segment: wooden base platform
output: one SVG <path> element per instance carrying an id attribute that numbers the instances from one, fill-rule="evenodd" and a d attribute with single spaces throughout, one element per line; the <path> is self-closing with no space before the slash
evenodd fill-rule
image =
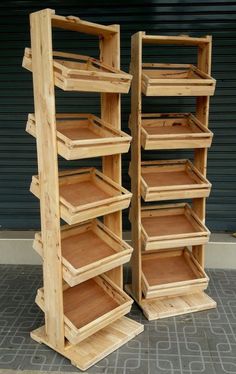
<path id="1" fill-rule="evenodd" d="M 69 345 L 60 350 L 55 347 L 51 346 L 47 339 L 45 332 L 45 327 L 43 326 L 31 332 L 31 338 L 38 342 L 45 344 L 59 353 L 71 361 L 71 364 L 84 371 L 120 347 L 143 331 L 143 325 L 140 324 L 126 317 L 123 317 L 76 345 Z"/>
<path id="2" fill-rule="evenodd" d="M 197 293 L 180 296 L 168 297 L 149 299 L 145 299 L 143 298 L 141 302 L 137 301 L 132 292 L 131 285 L 126 285 L 125 289 L 132 297 L 137 303 L 142 310 L 145 317 L 149 320 L 153 320 L 175 316 L 184 314 L 206 310 L 216 308 L 217 303 L 204 292 L 197 292 Z"/>

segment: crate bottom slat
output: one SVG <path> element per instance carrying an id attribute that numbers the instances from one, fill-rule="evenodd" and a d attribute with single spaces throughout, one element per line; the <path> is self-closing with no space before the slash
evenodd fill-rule
<path id="1" fill-rule="evenodd" d="M 90 367 L 132 339 L 143 331 L 143 326 L 137 322 L 126 317 L 122 317 L 86 339 L 76 345 L 68 345 L 61 349 L 51 346 L 47 339 L 47 336 L 45 332 L 45 327 L 43 326 L 31 332 L 31 337 L 39 343 L 43 343 L 56 351 L 71 361 L 71 364 L 83 371 L 87 370 Z"/>
<path id="2" fill-rule="evenodd" d="M 125 288 L 126 290 L 132 297 L 137 303 L 142 310 L 144 314 L 149 321 L 181 315 L 216 308 L 217 305 L 215 301 L 204 292 L 203 291 L 185 295 L 168 297 L 164 297 L 149 299 L 142 298 L 140 302 L 136 299 L 132 291 L 132 286 L 128 284 Z"/>
<path id="3" fill-rule="evenodd" d="M 65 286 L 63 295 L 65 330 L 65 336 L 71 344 L 76 344 L 85 339 L 91 335 L 129 312 L 131 308 L 133 301 L 130 297 L 107 277 L 103 275 L 88 280 L 72 288 Z M 45 307 L 44 302 L 44 289 L 42 288 L 37 291 L 36 302 L 40 308 L 44 311 Z"/>
<path id="4" fill-rule="evenodd" d="M 180 248 L 172 250 L 165 250 L 154 253 L 142 253 L 142 290 L 145 298 L 147 299 L 157 297 L 180 295 L 202 291 L 206 289 L 208 285 L 209 279 L 201 266 L 197 262 L 190 251 L 186 248 Z"/>

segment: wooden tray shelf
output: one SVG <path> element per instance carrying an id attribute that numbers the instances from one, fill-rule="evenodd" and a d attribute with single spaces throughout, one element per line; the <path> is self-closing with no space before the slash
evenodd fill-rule
<path id="1" fill-rule="evenodd" d="M 70 288 L 65 285 L 63 293 L 64 312 L 65 336 L 71 344 L 76 344 L 120 318 L 130 311 L 133 301 L 128 295 L 107 277 L 104 275 L 86 281 L 74 287 Z M 38 292 L 36 298 L 36 302 L 40 308 L 44 311 L 44 291 L 42 287 Z"/>
<path id="2" fill-rule="evenodd" d="M 173 248 L 191 245 L 198 245 L 208 243 L 210 232 L 193 211 L 189 205 L 185 203 L 180 204 L 160 205 L 156 206 L 142 207 L 141 212 L 141 225 L 142 247 L 143 250 L 153 250 L 169 248 Z"/>
<path id="3" fill-rule="evenodd" d="M 107 65 L 91 57 L 69 53 L 59 52 L 54 51 L 53 54 L 54 58 L 53 62 L 54 72 L 54 79 L 55 85 L 65 91 L 103 92 L 124 93 L 128 93 L 132 79 L 131 75 Z M 30 48 L 26 48 L 25 51 L 22 66 L 32 72 L 32 57 Z"/>
<path id="4" fill-rule="evenodd" d="M 71 160 L 87 158 L 105 156 L 115 154 L 119 154 L 128 152 L 130 146 L 131 138 L 130 136 L 122 131 L 115 129 L 99 118 L 91 114 L 57 114 L 57 142 L 58 154 L 68 160 Z M 34 114 L 29 114 L 26 129 L 27 132 L 36 138 L 36 126 Z"/>
<path id="5" fill-rule="evenodd" d="M 181 248 L 161 251 L 154 253 L 142 253 L 142 290 L 145 297 L 147 299 L 158 297 L 180 295 L 199 292 L 205 290 L 208 285 L 209 279 L 203 269 L 196 260 L 190 251 L 186 248 Z"/>
<path id="6" fill-rule="evenodd" d="M 210 193 L 211 185 L 207 180 L 194 166 L 189 160 L 169 160 L 167 161 L 146 161 L 141 163 L 141 193 L 144 201 L 155 201 L 193 198 L 208 197 Z"/>
<path id="7" fill-rule="evenodd" d="M 126 242 L 122 240 L 98 220 L 95 219 L 78 225 L 72 226 L 64 225 L 61 230 L 61 246 L 62 252 L 63 278 L 71 287 L 112 269 L 130 261 L 131 255 L 133 250 Z M 36 233 L 33 247 L 43 258 L 43 247 L 41 233 Z"/>
<path id="8" fill-rule="evenodd" d="M 74 224 L 124 209 L 128 208 L 132 194 L 121 186 L 94 168 L 84 168 L 80 169 L 64 171 L 59 173 L 60 210 L 62 219 L 69 224 Z M 38 176 L 33 176 L 30 188 L 31 192 L 37 197 L 40 198 L 40 185 Z"/>
<path id="9" fill-rule="evenodd" d="M 211 96 L 214 94 L 216 81 L 209 75 L 203 72 L 193 65 L 189 64 L 168 64 L 148 63 L 144 63 L 142 66 L 142 93 L 147 96 Z"/>
<path id="10" fill-rule="evenodd" d="M 166 149 L 179 149 L 202 148 L 207 148 L 211 146 L 213 133 L 205 126 L 193 115 L 189 113 L 159 113 L 149 114 L 143 113 L 141 123 L 141 142 L 142 146 L 145 150 Z"/>

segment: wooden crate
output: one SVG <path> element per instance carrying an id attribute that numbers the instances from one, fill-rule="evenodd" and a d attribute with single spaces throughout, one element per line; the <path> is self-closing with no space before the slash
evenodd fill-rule
<path id="1" fill-rule="evenodd" d="M 100 61 L 99 61 L 92 57 L 69 53 L 53 51 L 53 58 L 54 77 L 55 85 L 63 90 L 68 91 L 102 92 L 109 93 L 109 92 L 116 93 L 127 93 L 129 92 L 132 76 Z M 32 72 L 32 60 L 31 49 L 27 48 L 25 50 L 22 66 Z"/>
<path id="2" fill-rule="evenodd" d="M 142 93 L 147 96 L 211 96 L 214 94 L 216 81 L 212 77 L 191 64 L 169 64 L 147 63 L 142 63 Z"/>
<path id="3" fill-rule="evenodd" d="M 143 113 L 141 121 L 141 142 L 142 146 L 145 150 L 166 149 L 180 149 L 203 148 L 207 148 L 211 146 L 213 133 L 205 126 L 193 115 L 189 113 Z"/>
<path id="4" fill-rule="evenodd" d="M 63 293 L 64 316 L 65 332 L 65 336 L 71 344 L 76 344 L 80 342 L 126 314 L 130 311 L 133 301 L 127 294 L 106 276 L 102 275 L 86 281 L 72 288 L 65 286 Z M 40 308 L 44 311 L 44 291 L 42 287 L 38 292 L 36 298 L 36 302 Z"/>
<path id="5" fill-rule="evenodd" d="M 122 240 L 97 219 L 94 219 L 78 225 L 70 226 L 66 225 L 62 227 L 61 232 L 62 263 L 63 265 L 63 278 L 71 287 L 112 269 L 130 261 L 131 255 L 133 250 L 126 242 Z M 33 247 L 43 258 L 43 247 L 41 233 L 36 233 Z"/>
<path id="6" fill-rule="evenodd" d="M 188 248 L 180 248 L 168 250 L 164 250 L 154 253 L 142 253 L 142 290 L 144 295 L 147 299 L 166 296 L 173 296 L 197 293 L 206 289 L 208 285 L 209 279 L 204 271 Z"/>
<path id="7" fill-rule="evenodd" d="M 198 245 L 208 243 L 210 232 L 194 212 L 188 204 L 184 203 L 179 204 L 158 205 L 152 206 L 142 207 L 141 212 L 141 225 L 142 247 L 143 250 L 153 250 L 169 248 L 173 248 L 191 245 Z"/>
<path id="8" fill-rule="evenodd" d="M 83 168 L 81 169 L 64 171 L 59 173 L 60 206 L 61 218 L 69 224 L 74 224 L 124 209 L 128 208 L 132 194 L 121 186 L 105 175 L 94 168 Z M 38 176 L 33 176 L 30 190 L 36 197 L 40 198 L 40 185 Z"/>
<path id="9" fill-rule="evenodd" d="M 181 199 L 193 198 L 208 197 L 210 193 L 211 185 L 209 181 L 205 178 L 189 160 L 181 160 L 153 161 L 143 161 L 141 164 L 141 193 L 144 201 L 155 201 Z"/>
<path id="10" fill-rule="evenodd" d="M 71 114 L 57 114 L 57 144 L 58 154 L 68 160 L 72 160 L 104 156 L 115 154 L 119 154 L 128 152 L 130 146 L 131 138 L 128 134 L 114 128 L 109 124 L 97 117 L 91 114 Z M 36 138 L 36 126 L 34 114 L 29 114 L 26 129 L 27 132 Z"/>

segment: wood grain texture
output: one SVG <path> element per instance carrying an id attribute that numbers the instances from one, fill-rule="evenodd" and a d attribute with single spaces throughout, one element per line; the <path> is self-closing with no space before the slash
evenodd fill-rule
<path id="1" fill-rule="evenodd" d="M 205 201 L 210 192 L 210 184 L 206 178 L 207 149 L 211 144 L 213 134 L 208 130 L 209 96 L 214 94 L 216 81 L 210 76 L 211 54 L 211 37 L 193 38 L 186 36 L 165 36 L 147 35 L 141 32 L 133 35 L 131 46 L 131 72 L 133 76 L 131 102 L 131 112 L 129 124 L 132 132 L 131 158 L 130 173 L 132 184 L 132 209 L 130 213 L 134 251 L 132 265 L 132 284 L 126 288 L 141 307 L 148 319 L 152 319 L 205 309 L 207 305 L 214 308 L 215 303 L 202 292 L 207 286 L 208 281 L 203 271 L 203 245 L 209 240 L 209 231 L 204 224 L 205 214 Z M 142 61 L 142 44 L 147 45 L 151 44 L 197 46 L 198 60 L 197 66 L 186 64 L 148 63 Z M 142 113 L 142 93 L 147 96 L 197 96 L 196 115 L 185 113 Z M 172 160 L 164 161 L 146 161 L 141 163 L 141 145 L 145 150 L 174 149 L 194 149 L 194 165 L 187 161 L 188 165 L 184 170 L 183 166 L 186 160 L 178 160 L 175 166 L 171 165 Z M 141 194 L 145 202 L 193 198 L 193 210 L 189 206 L 181 207 L 179 203 L 171 206 L 141 206 Z M 169 253 L 174 253 L 177 247 L 189 245 L 193 247 L 193 253 L 182 257 L 159 259 L 160 251 L 169 248 Z M 148 254 L 158 257 L 155 267 L 155 257 L 150 261 L 145 270 L 147 275 L 151 276 L 153 283 L 148 291 L 147 279 L 142 272 L 142 289 L 141 288 L 140 275 L 145 266 L 141 266 L 141 250 L 143 250 L 143 257 Z M 200 271 L 204 278 L 202 282 L 198 282 L 199 278 L 194 276 L 196 268 Z M 178 298 L 184 294 L 192 293 L 193 298 Z M 191 261 L 186 264 L 185 259 L 191 257 Z M 142 291 L 146 298 L 142 298 Z M 170 296 L 171 302 L 167 302 Z"/>
<path id="2" fill-rule="evenodd" d="M 132 257 L 132 291 L 138 301 L 140 301 L 142 296 L 141 291 L 141 212 L 140 214 L 141 206 L 141 155 L 140 151 L 141 147 L 141 135 L 140 131 L 141 127 L 141 109 L 142 105 L 141 100 L 141 85 L 142 63 L 142 32 L 138 32 L 131 37 L 131 64 L 130 69 L 133 76 L 131 91 L 131 113 L 130 120 L 132 140 L 131 147 L 131 189 L 132 193 L 131 208 L 130 214 L 132 227 L 132 245 L 134 249 Z"/>
<path id="3" fill-rule="evenodd" d="M 119 93 L 103 93 L 101 96 L 101 119 L 110 123 L 113 128 L 117 129 L 121 129 L 121 98 Z M 100 60 L 114 68 L 120 69 L 120 29 L 119 25 L 112 25 L 116 30 L 116 34 L 111 38 L 107 39 L 104 38 L 100 40 Z M 121 169 L 121 155 L 119 154 L 103 157 L 103 173 L 108 176 L 118 184 L 122 184 Z M 113 231 L 117 235 L 122 238 L 122 212 L 116 212 L 105 216 L 104 221 L 105 225 Z M 123 267 L 119 267 L 112 270 L 106 274 L 118 285 L 123 288 Z"/>
<path id="4" fill-rule="evenodd" d="M 43 343 L 55 350 L 62 355 L 70 360 L 73 365 L 83 371 L 94 365 L 99 361 L 120 347 L 143 331 L 143 325 L 140 324 L 126 317 L 122 317 L 104 328 L 90 337 L 87 338 L 83 341 L 76 345 L 69 345 L 64 348 L 59 349 L 59 348 L 51 345 L 45 332 L 45 327 L 43 326 L 35 330 L 31 333 L 31 337 L 39 343 Z"/>
<path id="5" fill-rule="evenodd" d="M 45 326 L 48 342 L 59 349 L 62 349 L 64 345 L 64 332 L 63 309 L 62 286 L 61 252 L 60 231 L 59 191 L 56 134 L 55 102 L 54 91 L 53 65 L 52 48 L 51 19 L 51 10 L 46 9 L 30 15 L 31 35 L 33 80 L 34 94 L 35 117 L 37 124 L 37 145 L 38 165 L 40 184 L 40 201 L 41 223 L 42 237 L 45 247 L 45 256 L 43 264 L 43 274 L 45 289 Z"/>
<path id="6" fill-rule="evenodd" d="M 209 43 L 198 48 L 198 65 L 199 69 L 200 69 L 208 74 L 211 74 L 212 47 L 212 36 L 207 36 Z M 208 129 L 209 120 L 210 96 L 203 96 L 196 99 L 196 116 L 202 123 Z M 207 170 L 207 159 L 208 151 L 206 147 L 201 149 L 196 149 L 194 155 L 194 164 L 203 175 L 206 176 Z M 206 208 L 206 198 L 196 199 L 193 202 L 193 208 L 203 222 L 205 222 Z M 195 256 L 198 260 L 200 264 L 204 267 L 205 259 L 205 250 L 204 246 L 193 246 L 193 252 Z"/>
<path id="7" fill-rule="evenodd" d="M 127 262 L 130 260 L 132 249 L 128 244 L 117 236 L 98 220 L 93 220 L 73 226 L 65 225 L 61 227 L 61 242 L 63 273 L 63 279 L 72 287 L 91 278 L 96 276 Z M 44 252 L 41 233 L 36 233 L 33 247 L 40 256 L 44 257 Z"/>

